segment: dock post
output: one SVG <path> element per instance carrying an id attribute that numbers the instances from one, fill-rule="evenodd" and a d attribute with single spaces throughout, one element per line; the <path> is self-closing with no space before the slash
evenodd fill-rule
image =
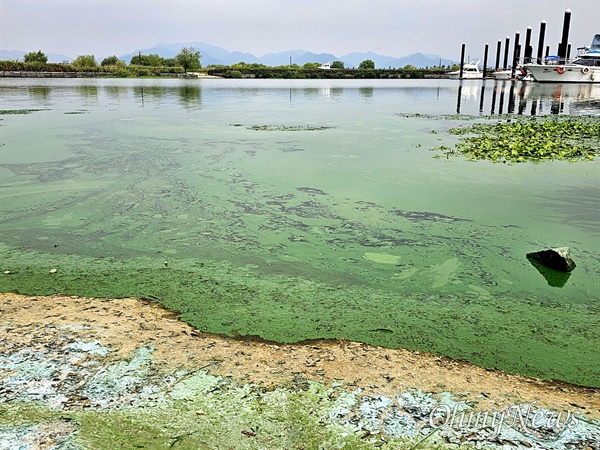
<path id="1" fill-rule="evenodd" d="M 532 50 L 531 42 L 532 28 L 529 26 L 526 31 L 526 36 L 524 52 L 524 58 L 523 63 L 527 63 L 531 62 L 532 53 L 533 49 Z"/>
<path id="2" fill-rule="evenodd" d="M 505 49 L 504 56 L 503 69 L 506 70 L 508 69 L 508 58 L 509 54 L 510 38 L 511 37 L 507 36 L 505 42 Z"/>
<path id="3" fill-rule="evenodd" d="M 567 49 L 566 59 L 569 60 L 570 60 L 571 48 L 571 44 L 568 44 Z"/>
<path id="4" fill-rule="evenodd" d="M 461 48 L 461 52 L 460 65 L 459 79 L 462 79 L 463 77 L 463 72 L 464 60 L 466 44 L 464 43 L 463 43 Z"/>
<path id="5" fill-rule="evenodd" d="M 497 44 L 496 57 L 495 66 L 495 70 L 497 70 L 501 67 L 499 65 L 500 61 L 500 58 L 502 41 L 500 40 L 498 40 Z"/>
<path id="6" fill-rule="evenodd" d="M 485 80 L 487 73 L 487 64 L 488 56 L 489 44 L 487 43 L 485 44 L 484 53 L 483 72 L 483 77 Z"/>
<path id="7" fill-rule="evenodd" d="M 558 48 L 558 55 L 561 62 L 565 61 L 567 53 L 568 39 L 570 26 L 571 12 L 569 8 L 565 12 L 564 17 L 562 35 L 561 41 Z"/>
<path id="8" fill-rule="evenodd" d="M 544 46 L 545 36 L 546 26 L 546 22 L 545 20 L 541 22 L 540 26 L 540 30 L 538 43 L 537 58 L 537 64 L 541 64 L 542 62 Z"/>
<path id="9" fill-rule="evenodd" d="M 519 61 L 520 53 L 520 47 L 519 42 L 520 36 L 520 32 L 516 32 L 515 35 L 515 39 L 513 56 L 511 72 L 511 78 L 514 78 L 515 76 L 516 71 L 516 67 Z"/>

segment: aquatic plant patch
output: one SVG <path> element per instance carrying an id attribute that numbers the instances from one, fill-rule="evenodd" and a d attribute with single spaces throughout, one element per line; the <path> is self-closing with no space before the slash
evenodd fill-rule
<path id="1" fill-rule="evenodd" d="M 396 113 L 396 116 L 404 118 L 430 119 L 437 120 L 447 120 L 466 121 L 497 118 L 498 116 L 485 115 L 485 116 L 478 115 L 458 114 L 437 114 L 411 113 Z M 513 116 L 511 115 L 504 115 L 507 116 Z"/>
<path id="2" fill-rule="evenodd" d="M 259 131 L 320 131 L 330 129 L 336 127 L 326 126 L 297 125 L 250 125 L 245 127 L 250 130 Z M 238 124 L 232 124 L 232 126 L 236 126 L 239 127 L 244 125 Z"/>
<path id="3" fill-rule="evenodd" d="M 600 152 L 600 119 L 593 117 L 558 117 L 549 119 L 547 118 L 500 122 L 494 124 L 486 123 L 477 123 L 472 125 L 448 129 L 449 134 L 461 136 L 454 149 L 444 146 L 434 148 L 443 152 L 446 156 L 457 155 L 465 156 L 471 160 L 490 160 L 496 162 L 513 162 L 557 160 L 568 160 L 572 161 L 593 160 Z"/>
<path id="4" fill-rule="evenodd" d="M 0 110 L 0 115 L 16 115 L 29 114 L 33 112 L 43 111 L 50 110 L 48 109 L 18 109 L 16 110 Z"/>

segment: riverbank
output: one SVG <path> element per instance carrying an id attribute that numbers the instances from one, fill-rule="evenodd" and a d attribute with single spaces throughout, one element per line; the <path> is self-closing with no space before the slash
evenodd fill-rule
<path id="1" fill-rule="evenodd" d="M 426 437 L 419 448 L 444 448 L 450 444 L 469 443 L 499 448 L 504 444 L 519 448 L 562 448 L 570 441 L 574 448 L 589 449 L 600 439 L 600 390 L 506 374 L 421 352 L 375 347 L 348 341 L 312 341 L 288 346 L 240 336 L 228 338 L 199 331 L 180 321 L 175 314 L 152 302 L 135 299 L 102 299 L 55 295 L 46 297 L 0 294 L 0 308 L 3 320 L 0 329 L 0 412 L 0 442 L 30 442 L 46 439 L 45 448 L 111 448 L 136 445 L 154 449 L 164 445 L 180 448 L 317 448 L 325 442 L 338 449 L 344 443 L 355 448 L 410 448 Z M 576 417 L 576 427 L 532 427 L 527 431 L 514 422 L 496 435 L 492 427 L 441 427 L 446 409 L 489 412 L 509 411 L 518 404 L 524 417 L 535 410 L 561 414 L 560 424 L 568 417 Z"/>
<path id="2" fill-rule="evenodd" d="M 388 69 L 366 70 L 357 69 L 331 70 L 292 68 L 274 68 L 270 67 L 258 68 L 233 69 L 228 66 L 209 67 L 200 72 L 190 72 L 186 73 L 158 67 L 142 67 L 132 68 L 120 68 L 108 70 L 73 70 L 69 68 L 62 70 L 0 70 L 0 78 L 146 78 L 150 77 L 161 78 L 218 78 L 273 79 L 438 79 L 447 78 L 444 72 L 436 69 Z"/>
<path id="3" fill-rule="evenodd" d="M 104 78 L 129 78 L 124 76 L 120 76 L 116 74 L 108 72 L 96 72 L 74 71 L 59 72 L 37 71 L 0 71 L 0 78 Z M 156 76 L 160 78 L 198 78 L 217 79 L 222 77 L 195 72 L 193 73 L 163 73 Z"/>

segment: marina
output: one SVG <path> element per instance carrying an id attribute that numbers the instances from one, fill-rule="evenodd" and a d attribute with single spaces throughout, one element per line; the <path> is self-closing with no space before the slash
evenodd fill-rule
<path id="1" fill-rule="evenodd" d="M 561 41 L 558 45 L 557 55 L 550 55 L 550 45 L 545 45 L 546 21 L 542 21 L 540 25 L 537 52 L 537 56 L 533 55 L 532 34 L 532 28 L 528 26 L 524 44 L 520 44 L 520 32 L 515 32 L 512 57 L 509 62 L 510 36 L 507 36 L 504 45 L 504 55 L 503 64 L 500 63 L 502 40 L 498 40 L 494 70 L 490 70 L 490 76 L 497 80 L 518 80 L 545 83 L 600 83 L 600 34 L 593 35 L 590 46 L 578 47 L 576 58 L 571 58 L 571 45 L 569 41 L 569 35 L 571 20 L 571 11 L 566 9 L 564 16 Z M 448 73 L 447 76 L 452 79 L 486 78 L 489 44 L 485 43 L 483 70 L 479 71 L 479 67 L 474 67 L 471 62 L 465 64 L 465 44 L 461 45 L 460 70 Z"/>

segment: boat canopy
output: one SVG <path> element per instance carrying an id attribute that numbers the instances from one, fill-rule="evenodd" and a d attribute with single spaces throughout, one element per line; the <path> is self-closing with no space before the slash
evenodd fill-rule
<path id="1" fill-rule="evenodd" d="M 600 52 L 600 34 L 596 34 L 593 39 L 589 51 L 592 52 Z"/>

